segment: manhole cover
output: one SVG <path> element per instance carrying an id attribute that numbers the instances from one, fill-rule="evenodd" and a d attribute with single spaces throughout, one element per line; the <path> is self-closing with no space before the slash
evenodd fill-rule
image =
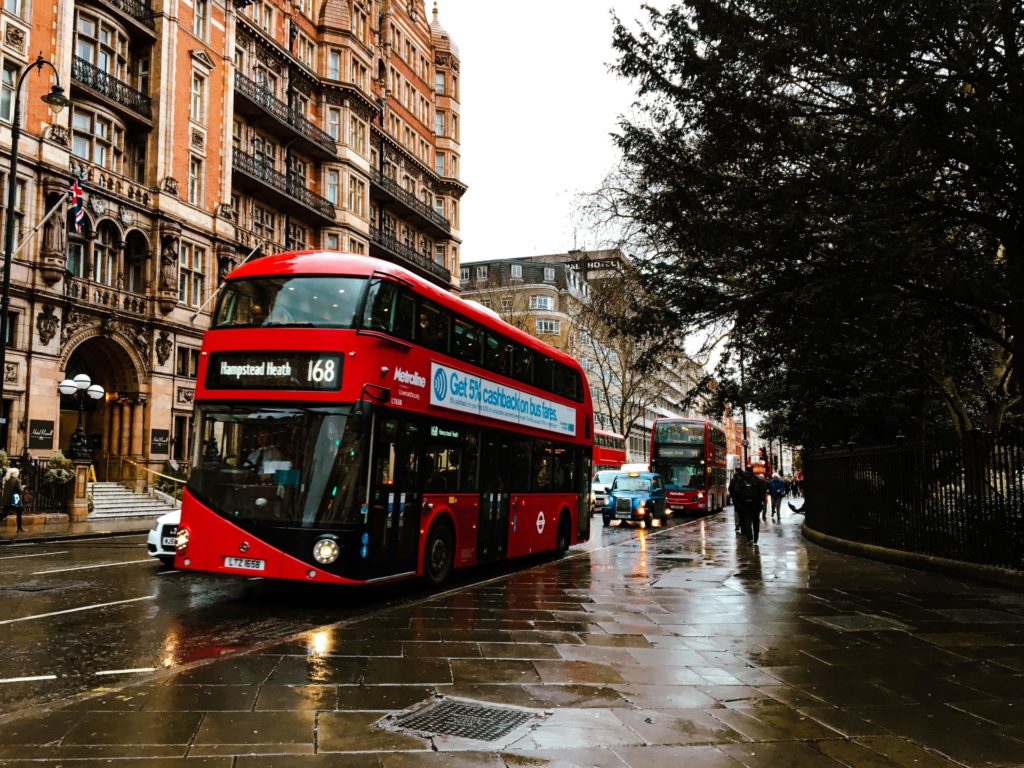
<path id="1" fill-rule="evenodd" d="M 488 706 L 472 702 L 443 699 L 434 702 L 421 709 L 390 719 L 389 728 L 416 732 L 427 735 L 444 735 L 486 741 L 496 741 L 534 718 L 537 714 L 529 711 Z"/>
<path id="2" fill-rule="evenodd" d="M 889 630 L 900 631 L 907 630 L 908 626 L 900 622 L 879 616 L 860 614 L 856 615 L 845 615 L 805 617 L 809 620 L 842 631 L 872 631 Z"/>

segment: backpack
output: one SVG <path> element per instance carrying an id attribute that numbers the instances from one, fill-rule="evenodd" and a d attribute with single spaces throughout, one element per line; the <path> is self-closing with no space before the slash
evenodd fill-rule
<path id="1" fill-rule="evenodd" d="M 785 483 L 779 478 L 773 478 L 769 483 L 769 488 L 772 495 L 780 496 L 785 494 Z"/>
<path id="2" fill-rule="evenodd" d="M 734 494 L 735 500 L 744 503 L 754 503 L 760 501 L 761 497 L 761 487 L 755 475 L 745 473 L 740 475 L 736 481 Z"/>

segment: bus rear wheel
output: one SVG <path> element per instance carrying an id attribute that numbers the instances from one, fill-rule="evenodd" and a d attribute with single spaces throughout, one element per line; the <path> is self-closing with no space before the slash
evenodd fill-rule
<path id="1" fill-rule="evenodd" d="M 430 530 L 424 551 L 424 577 L 431 586 L 438 586 L 444 583 L 450 574 L 453 562 L 454 546 L 454 538 L 449 526 L 443 523 L 436 523 Z"/>

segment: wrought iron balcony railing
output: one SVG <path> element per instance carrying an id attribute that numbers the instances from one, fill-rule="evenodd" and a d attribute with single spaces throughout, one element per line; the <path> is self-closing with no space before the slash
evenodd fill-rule
<path id="1" fill-rule="evenodd" d="M 304 117 L 296 110 L 274 96 L 262 86 L 240 72 L 235 72 L 235 88 L 250 100 L 281 121 L 287 124 L 295 131 L 332 154 L 337 154 L 337 144 L 331 136 Z"/>
<path id="2" fill-rule="evenodd" d="M 332 221 L 336 219 L 335 207 L 331 202 L 308 189 L 298 180 L 287 176 L 274 169 L 267 161 L 234 148 L 232 157 L 233 167 L 300 203 L 327 219 Z"/>
<path id="3" fill-rule="evenodd" d="M 152 118 L 152 102 L 151 98 L 120 80 L 110 75 L 82 58 L 75 56 L 73 60 L 72 78 L 91 89 L 140 115 L 148 120 Z"/>
<path id="4" fill-rule="evenodd" d="M 377 169 L 372 169 L 371 173 L 373 182 L 380 186 L 395 198 L 417 213 L 423 218 L 438 227 L 446 234 L 450 233 L 451 226 L 448 220 L 428 205 L 418 199 L 411 193 L 403 188 L 396 182 Z"/>
<path id="5" fill-rule="evenodd" d="M 148 3 L 141 0 L 107 0 L 111 5 L 132 17 L 147 27 L 155 30 L 154 14 Z"/>
<path id="6" fill-rule="evenodd" d="M 400 241 L 390 233 L 371 226 L 370 231 L 371 240 L 392 253 L 397 255 L 411 264 L 427 272 L 440 279 L 444 285 L 449 285 L 451 280 L 451 273 L 443 266 L 432 260 L 429 255 L 419 253 L 412 247 Z"/>

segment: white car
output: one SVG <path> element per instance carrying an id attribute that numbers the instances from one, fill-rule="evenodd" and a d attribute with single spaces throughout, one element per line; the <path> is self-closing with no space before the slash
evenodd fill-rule
<path id="1" fill-rule="evenodd" d="M 150 555 L 155 557 L 168 566 L 173 566 L 174 562 L 176 535 L 181 516 L 180 510 L 174 510 L 160 516 L 155 522 L 154 527 L 148 532 L 147 548 Z"/>
<path id="2" fill-rule="evenodd" d="M 592 513 L 602 509 L 606 506 L 608 489 L 612 482 L 615 476 L 621 473 L 619 470 L 610 469 L 612 470 L 601 470 L 596 473 L 591 485 L 591 497 Z"/>

